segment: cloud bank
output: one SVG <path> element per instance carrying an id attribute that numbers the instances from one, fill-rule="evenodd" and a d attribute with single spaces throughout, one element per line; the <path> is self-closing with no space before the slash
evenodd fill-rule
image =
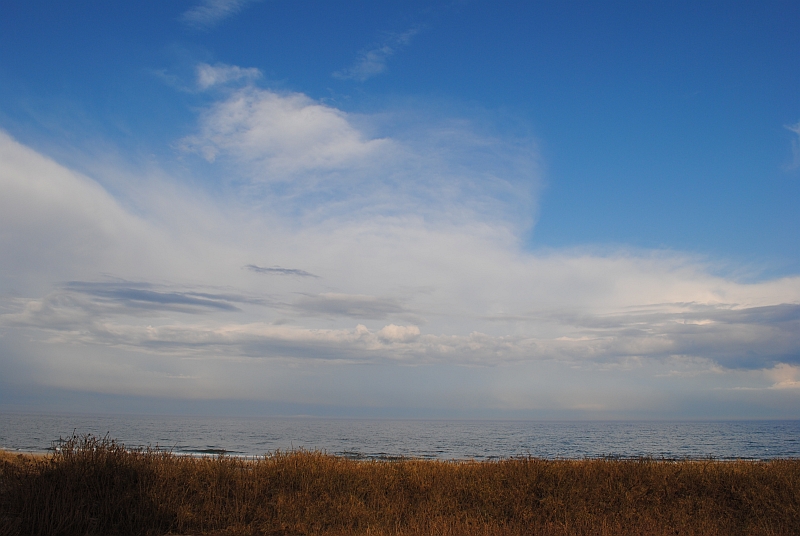
<path id="1" fill-rule="evenodd" d="M 375 117 L 352 115 L 298 93 L 281 93 L 253 86 L 248 69 L 199 66 L 198 86 L 246 82 L 223 93 L 199 116 L 196 132 L 179 141 L 180 157 L 190 158 L 226 192 L 221 196 L 200 195 L 161 174 L 147 178 L 153 191 L 134 207 L 110 194 L 98 181 L 67 168 L 0 132 L 0 324 L 0 374 L 6 382 L 52 388 L 167 397 L 234 398 L 343 406 L 484 409 L 531 412 L 547 409 L 596 408 L 614 415 L 644 408 L 666 408 L 685 416 L 684 400 L 709 397 L 745 407 L 760 395 L 767 415 L 785 414 L 800 398 L 800 277 L 744 282 L 722 274 L 713 262 L 677 252 L 615 249 L 526 251 L 521 236 L 530 229 L 539 189 L 538 154 L 530 142 L 481 136 L 467 122 L 433 122 L 412 132 L 388 129 Z"/>

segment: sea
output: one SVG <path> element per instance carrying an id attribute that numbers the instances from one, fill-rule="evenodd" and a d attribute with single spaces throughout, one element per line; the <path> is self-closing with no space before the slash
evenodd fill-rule
<path id="1" fill-rule="evenodd" d="M 494 460 L 519 457 L 554 459 L 621 458 L 749 460 L 800 458 L 800 420 L 740 421 L 560 421 L 450 420 L 376 420 L 366 419 L 219 417 L 118 415 L 56 415 L 0 413 L 0 449 L 33 453 L 53 452 L 65 438 L 90 434 L 115 440 L 129 448 L 161 448 L 179 455 L 210 456 L 224 455 L 248 457 L 269 456 L 279 451 L 313 450 L 359 460 L 390 460 L 406 458 L 449 460 Z"/>

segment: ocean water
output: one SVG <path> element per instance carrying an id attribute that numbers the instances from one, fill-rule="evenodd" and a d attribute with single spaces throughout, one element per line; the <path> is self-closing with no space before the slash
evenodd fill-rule
<path id="1" fill-rule="evenodd" d="M 151 446 L 170 450 L 178 454 L 256 456 L 296 449 L 318 450 L 355 459 L 393 459 L 399 457 L 452 460 L 457 459 L 487 460 L 525 456 L 555 459 L 614 457 L 626 458 L 649 457 L 672 459 L 763 459 L 800 457 L 800 421 L 711 421 L 707 422 L 623 421 L 549 422 L 545 421 L 387 420 L 299 418 L 242 418 L 169 416 L 0 414 L 0 448 L 28 452 L 44 452 L 57 446 L 60 438 L 86 434 L 111 437 L 131 448 Z"/>

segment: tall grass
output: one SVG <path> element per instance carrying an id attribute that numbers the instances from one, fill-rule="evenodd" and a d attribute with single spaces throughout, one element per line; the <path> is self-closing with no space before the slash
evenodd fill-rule
<path id="1" fill-rule="evenodd" d="M 191 458 L 156 450 L 127 450 L 113 441 L 89 436 L 71 438 L 54 455 L 45 458 L 0 456 L 0 535 L 220 534 L 301 535 L 557 535 L 580 534 L 659 535 L 800 534 L 800 459 L 751 462 L 612 460 L 557 461 L 528 458 L 490 462 L 392 461 L 354 461 L 317 452 L 291 452 L 250 460 L 229 457 Z"/>

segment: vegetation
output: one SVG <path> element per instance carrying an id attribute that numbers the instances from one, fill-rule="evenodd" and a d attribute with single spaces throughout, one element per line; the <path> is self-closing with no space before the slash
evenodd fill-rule
<path id="1" fill-rule="evenodd" d="M 0 455 L 0 535 L 175 534 L 258 535 L 547 535 L 598 534 L 631 535 L 800 534 L 800 460 L 746 461 L 581 460 L 575 461 L 522 458 L 492 462 L 388 461 L 354 461 L 318 452 L 289 452 L 251 460 L 229 457 L 184 457 L 153 449 L 131 451 L 111 440 L 88 436 L 69 440 L 51 457 Z"/>

